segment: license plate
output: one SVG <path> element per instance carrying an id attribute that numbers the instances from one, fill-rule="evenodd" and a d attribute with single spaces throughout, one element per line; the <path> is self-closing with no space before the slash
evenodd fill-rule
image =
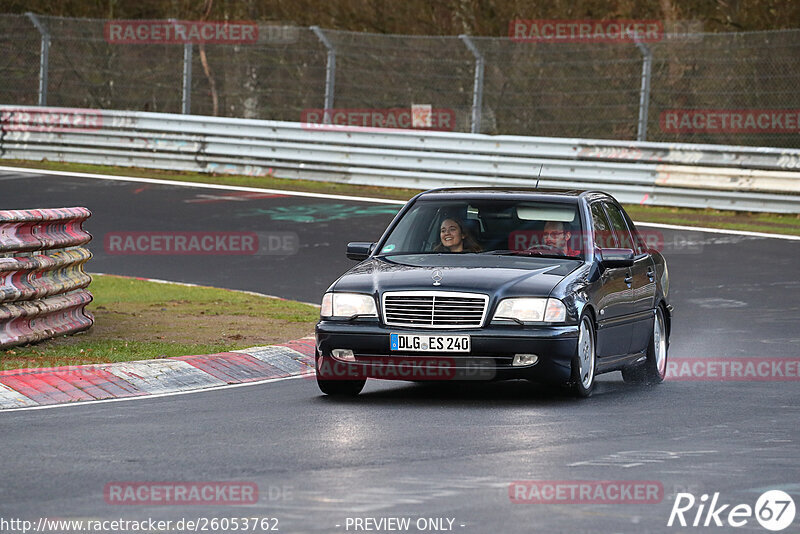
<path id="1" fill-rule="evenodd" d="M 458 335 L 454 336 L 442 335 L 421 335 L 392 333 L 390 336 L 390 350 L 395 351 L 438 352 L 470 352 L 470 335 Z"/>

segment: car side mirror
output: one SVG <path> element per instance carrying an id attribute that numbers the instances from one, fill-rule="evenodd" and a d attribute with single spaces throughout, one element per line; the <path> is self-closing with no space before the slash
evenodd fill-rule
<path id="1" fill-rule="evenodd" d="M 350 260 L 362 261 L 368 258 L 372 251 L 376 243 L 372 242 L 352 242 L 347 244 L 346 255 Z"/>
<path id="2" fill-rule="evenodd" d="M 605 248 L 603 249 L 597 249 L 596 254 L 598 262 L 605 268 L 618 268 L 631 267 L 634 262 L 634 253 L 632 249 L 622 248 Z"/>

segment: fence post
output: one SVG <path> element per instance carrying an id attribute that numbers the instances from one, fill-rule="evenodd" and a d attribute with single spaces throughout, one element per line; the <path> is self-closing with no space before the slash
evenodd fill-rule
<path id="1" fill-rule="evenodd" d="M 38 106 L 46 106 L 47 100 L 49 60 L 50 38 L 49 30 L 41 23 L 36 15 L 30 12 L 25 13 L 39 32 L 41 37 L 40 54 L 39 88 L 38 97 Z"/>
<path id="2" fill-rule="evenodd" d="M 336 53 L 335 48 L 331 42 L 318 26 L 311 26 L 311 29 L 326 48 L 327 52 L 326 79 L 325 85 L 324 108 L 324 123 L 328 124 L 332 123 L 330 114 L 333 109 L 334 99 L 334 93 L 336 66 Z"/>
<path id="3" fill-rule="evenodd" d="M 652 58 L 652 53 L 649 47 L 638 39 L 634 37 L 635 44 L 642 54 L 643 58 L 639 107 L 639 113 L 637 133 L 637 141 L 646 141 L 649 103 L 650 97 L 650 85 Z"/>
<path id="4" fill-rule="evenodd" d="M 184 44 L 183 62 L 182 95 L 182 114 L 191 114 L 191 94 L 192 72 L 192 61 L 193 45 L 189 43 Z"/>
<path id="5" fill-rule="evenodd" d="M 468 35 L 462 34 L 460 38 L 475 57 L 475 67 L 471 121 L 471 133 L 479 133 L 481 125 L 482 95 L 483 91 L 484 65 L 484 60 L 483 56 Z"/>

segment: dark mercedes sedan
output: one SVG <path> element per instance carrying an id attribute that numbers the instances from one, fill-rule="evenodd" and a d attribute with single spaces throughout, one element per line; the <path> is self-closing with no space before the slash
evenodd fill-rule
<path id="1" fill-rule="evenodd" d="M 377 243 L 348 243 L 347 257 L 361 262 L 333 283 L 322 298 L 321 319 L 316 327 L 316 367 L 319 389 L 330 395 L 358 395 L 368 378 L 418 381 L 523 379 L 567 385 L 580 397 L 591 396 L 597 374 L 620 370 L 625 381 L 659 383 L 665 377 L 672 311 L 666 261 L 659 252 L 650 247 L 621 206 L 608 194 L 591 191 L 548 192 L 536 189 L 455 188 L 433 190 L 417 195 L 404 206 Z"/>

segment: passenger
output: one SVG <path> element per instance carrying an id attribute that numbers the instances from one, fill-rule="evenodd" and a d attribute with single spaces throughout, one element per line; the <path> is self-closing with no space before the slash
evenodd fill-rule
<path id="1" fill-rule="evenodd" d="M 573 257 L 580 255 L 580 250 L 575 250 L 570 248 L 570 242 L 572 234 L 566 227 L 564 223 L 559 221 L 546 221 L 542 235 L 542 244 L 551 247 L 558 249 L 565 255 Z"/>
<path id="2" fill-rule="evenodd" d="M 465 229 L 461 220 L 453 218 L 448 218 L 443 221 L 440 228 L 440 243 L 434 248 L 434 252 L 452 252 L 456 253 L 467 252 L 481 252 L 483 249 L 469 233 Z"/>

